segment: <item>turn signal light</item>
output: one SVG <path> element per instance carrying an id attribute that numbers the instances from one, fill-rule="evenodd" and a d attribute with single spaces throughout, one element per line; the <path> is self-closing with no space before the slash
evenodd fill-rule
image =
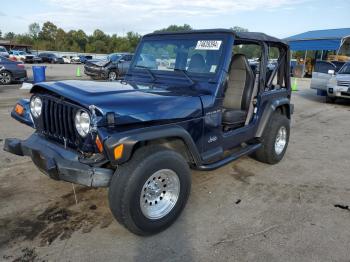
<path id="1" fill-rule="evenodd" d="M 15 112 L 19 115 L 23 115 L 24 111 L 24 107 L 22 105 L 18 104 L 16 104 L 15 108 Z"/>
<path id="2" fill-rule="evenodd" d="M 120 159 L 122 157 L 124 146 L 123 144 L 119 145 L 114 148 L 114 156 L 115 160 Z"/>
<path id="3" fill-rule="evenodd" d="M 103 145 L 100 139 L 99 140 L 99 136 L 97 134 L 95 141 L 95 143 L 100 153 L 104 152 L 103 151 Z"/>

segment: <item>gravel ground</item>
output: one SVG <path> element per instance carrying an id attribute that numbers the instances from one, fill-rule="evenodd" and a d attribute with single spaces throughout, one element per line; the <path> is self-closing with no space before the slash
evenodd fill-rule
<path id="1" fill-rule="evenodd" d="M 173 226 L 158 235 L 147 237 L 138 237 L 128 232 L 113 219 L 108 207 L 106 189 L 92 189 L 76 186 L 78 205 L 75 202 L 71 184 L 52 180 L 39 172 L 28 158 L 14 156 L 0 150 L 0 261 L 83 261 L 292 261 L 350 261 L 350 209 L 350 178 L 349 173 L 350 123 L 349 119 L 350 101 L 341 101 L 334 105 L 324 103 L 324 99 L 308 88 L 309 81 L 299 81 L 299 91 L 293 94 L 294 112 L 290 144 L 283 162 L 273 166 L 262 164 L 248 157 L 243 158 L 212 172 L 193 172 L 193 184 L 190 199 L 183 213 Z M 0 148 L 5 137 L 26 137 L 33 131 L 10 118 L 9 113 L 17 98 L 29 95 L 26 91 L 18 90 L 18 85 L 0 89 Z"/>

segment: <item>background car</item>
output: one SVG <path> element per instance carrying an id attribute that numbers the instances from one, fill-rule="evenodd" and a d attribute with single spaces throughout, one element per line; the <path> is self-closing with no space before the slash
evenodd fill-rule
<path id="1" fill-rule="evenodd" d="M 78 56 L 80 61 L 80 62 L 85 64 L 86 62 L 93 59 L 94 58 L 90 55 L 80 55 Z"/>
<path id="2" fill-rule="evenodd" d="M 10 50 L 9 55 L 9 59 L 15 61 L 23 61 L 25 60 L 25 56 L 27 54 L 23 51 L 17 50 Z"/>
<path id="3" fill-rule="evenodd" d="M 0 46 L 0 58 L 1 56 L 4 57 L 8 58 L 9 56 L 9 54 L 6 48 L 2 46 Z"/>
<path id="4" fill-rule="evenodd" d="M 343 98 L 350 99 L 350 62 L 346 62 L 341 68 L 336 75 L 335 72 L 330 71 L 329 73 L 333 75 L 327 85 L 327 91 L 326 102 L 331 103 L 335 102 L 337 98 Z"/>
<path id="5" fill-rule="evenodd" d="M 71 62 L 71 58 L 67 56 L 62 56 L 62 58 L 65 64 L 70 64 Z"/>
<path id="6" fill-rule="evenodd" d="M 39 56 L 42 60 L 42 62 L 52 63 L 53 64 L 55 63 L 60 64 L 64 64 L 64 61 L 62 57 L 58 57 L 58 56 L 52 53 L 48 53 L 44 52 L 45 53 L 40 53 Z"/>
<path id="7" fill-rule="evenodd" d="M 92 60 L 86 61 L 84 68 L 84 73 L 94 79 L 99 78 L 113 80 L 115 80 L 125 75 L 129 68 L 131 61 L 134 55 L 130 53 L 113 53 L 109 55 L 105 60 Z"/>
<path id="8" fill-rule="evenodd" d="M 316 89 L 319 95 L 326 95 L 327 93 L 327 85 L 332 76 L 333 75 L 339 71 L 342 66 L 343 66 L 344 62 L 339 62 L 321 61 L 319 60 L 315 62 L 314 70 L 312 73 L 312 77 L 310 85 L 311 90 L 312 89 Z"/>
<path id="9" fill-rule="evenodd" d="M 10 84 L 15 81 L 23 81 L 27 77 L 27 73 L 25 69 L 24 64 L 21 62 L 13 61 L 8 59 L 4 57 L 0 57 L 0 84 L 4 85 L 6 84 Z"/>

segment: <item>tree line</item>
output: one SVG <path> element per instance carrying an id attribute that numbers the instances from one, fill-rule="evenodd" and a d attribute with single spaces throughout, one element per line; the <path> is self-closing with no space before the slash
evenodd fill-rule
<path id="1" fill-rule="evenodd" d="M 41 27 L 38 23 L 33 23 L 28 26 L 28 32 L 21 34 L 16 34 L 12 32 L 3 33 L 0 29 L 0 39 L 5 39 L 14 43 L 31 45 L 34 50 L 49 50 L 73 52 L 100 53 L 125 52 L 133 52 L 135 49 L 142 36 L 135 32 L 129 31 L 123 37 L 116 34 L 107 34 L 98 28 L 90 35 L 86 34 L 82 29 L 66 31 L 47 20 Z M 192 30 L 191 26 L 186 24 L 182 25 L 171 25 L 168 27 L 156 31 L 171 31 Z"/>
<path id="2" fill-rule="evenodd" d="M 86 34 L 82 29 L 66 31 L 47 20 L 41 27 L 38 23 L 29 24 L 27 33 L 19 34 L 12 32 L 3 33 L 0 29 L 0 39 L 5 39 L 14 43 L 31 45 L 34 50 L 50 50 L 71 52 L 98 53 L 128 52 L 132 52 L 134 51 L 142 36 L 140 34 L 131 31 L 127 32 L 125 36 L 119 36 L 115 34 L 110 35 L 97 28 L 91 35 Z M 190 25 L 186 24 L 182 25 L 173 25 L 154 31 L 155 32 L 174 31 L 172 32 L 194 30 Z M 243 53 L 251 54 L 251 56 L 257 56 L 258 51 L 251 47 L 243 47 Z M 247 29 L 236 26 L 231 28 L 236 31 L 248 31 Z"/>

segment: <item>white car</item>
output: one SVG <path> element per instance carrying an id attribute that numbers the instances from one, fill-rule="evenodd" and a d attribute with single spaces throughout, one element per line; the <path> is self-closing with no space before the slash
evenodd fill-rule
<path id="1" fill-rule="evenodd" d="M 62 58 L 65 64 L 70 64 L 71 63 L 71 59 L 67 56 L 62 56 Z"/>
<path id="2" fill-rule="evenodd" d="M 0 56 L 2 56 L 6 58 L 9 58 L 9 54 L 6 48 L 2 46 L 0 46 Z"/>
<path id="3" fill-rule="evenodd" d="M 334 72 L 330 72 L 328 73 L 333 74 L 331 78 L 327 84 L 327 102 L 334 102 L 338 98 L 346 98 L 350 99 L 350 62 L 346 62 L 343 66 L 338 72 L 338 73 L 334 75 Z"/>

